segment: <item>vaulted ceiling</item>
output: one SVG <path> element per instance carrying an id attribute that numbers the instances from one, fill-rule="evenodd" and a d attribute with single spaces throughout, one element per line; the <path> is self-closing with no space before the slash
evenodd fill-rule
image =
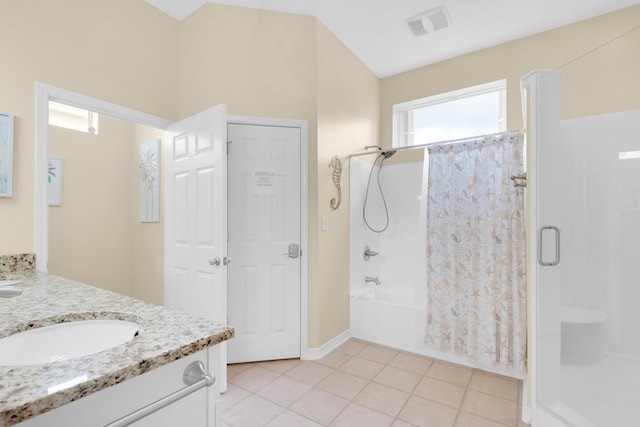
<path id="1" fill-rule="evenodd" d="M 145 0 L 178 20 L 182 20 L 207 2 L 285 12 L 317 17 L 377 75 L 382 78 L 524 37 L 634 5 L 639 4 L 638 0 L 390 0 Z M 424 34 L 416 37 L 407 23 L 412 20 L 413 29 Z"/>

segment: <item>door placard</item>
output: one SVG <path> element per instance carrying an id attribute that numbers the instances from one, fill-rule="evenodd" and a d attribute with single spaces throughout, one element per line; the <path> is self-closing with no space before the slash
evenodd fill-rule
<path id="1" fill-rule="evenodd" d="M 261 169 L 262 170 L 257 170 L 252 173 L 252 189 L 254 195 L 276 195 L 276 181 L 277 175 L 275 170 Z"/>

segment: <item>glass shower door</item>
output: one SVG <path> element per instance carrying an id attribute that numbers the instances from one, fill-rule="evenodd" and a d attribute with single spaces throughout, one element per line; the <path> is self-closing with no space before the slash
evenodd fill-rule
<path id="1" fill-rule="evenodd" d="M 536 301 L 537 307 L 536 398 L 538 404 L 569 426 L 623 427 L 640 425 L 637 407 L 640 400 L 640 336 L 636 331 L 640 321 L 640 311 L 637 307 L 640 298 L 640 110 L 561 121 L 557 138 L 539 139 L 537 145 L 537 236 Z"/>

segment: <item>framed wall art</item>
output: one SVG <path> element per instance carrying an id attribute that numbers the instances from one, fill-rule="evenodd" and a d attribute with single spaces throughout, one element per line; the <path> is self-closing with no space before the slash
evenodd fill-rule
<path id="1" fill-rule="evenodd" d="M 47 193 L 49 206 L 62 206 L 63 182 L 63 160 L 55 158 L 48 158 L 48 184 Z"/>
<path id="2" fill-rule="evenodd" d="M 0 112 L 0 197 L 12 197 L 13 159 L 13 129 L 14 117 L 12 113 Z"/>
<path id="3" fill-rule="evenodd" d="M 160 222 L 160 139 L 154 139 L 140 144 L 139 157 L 139 222 Z"/>

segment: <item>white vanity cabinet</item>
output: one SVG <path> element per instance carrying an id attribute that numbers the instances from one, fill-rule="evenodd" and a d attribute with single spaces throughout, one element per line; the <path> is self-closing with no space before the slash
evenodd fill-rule
<path id="1" fill-rule="evenodd" d="M 220 371 L 220 346 L 216 345 L 185 357 L 87 396 L 38 416 L 29 419 L 17 425 L 21 427 L 50 427 L 54 426 L 75 427 L 103 427 L 175 392 L 187 387 L 183 379 L 186 368 L 194 361 L 202 362 L 206 371 L 214 376 L 216 380 L 211 386 L 202 388 L 147 416 L 129 425 L 136 427 L 174 427 L 178 426 L 201 427 L 221 427 L 220 416 L 218 409 L 220 390 L 219 383 Z"/>

